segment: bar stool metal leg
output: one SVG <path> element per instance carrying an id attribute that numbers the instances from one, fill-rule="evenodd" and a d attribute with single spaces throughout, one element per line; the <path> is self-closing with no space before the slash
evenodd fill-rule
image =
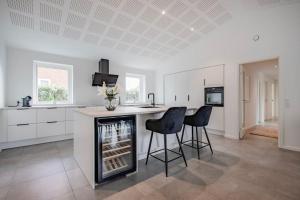
<path id="1" fill-rule="evenodd" d="M 168 159 L 167 150 L 168 152 L 167 147 L 167 134 L 164 134 L 164 142 L 165 156 L 165 169 L 166 177 L 168 177 Z"/>
<path id="2" fill-rule="evenodd" d="M 212 154 L 213 154 L 212 146 L 211 145 L 207 132 L 205 127 L 203 127 L 207 140 Z"/>
<path id="3" fill-rule="evenodd" d="M 192 125 L 191 129 L 192 127 L 192 147 L 194 147 L 194 127 Z"/>
<path id="4" fill-rule="evenodd" d="M 183 140 L 185 129 L 185 125 L 184 123 L 181 137 L 180 144 L 184 141 Z M 179 148 L 179 152 L 181 152 L 181 148 Z"/>
<path id="5" fill-rule="evenodd" d="M 147 165 L 150 152 L 152 142 L 153 136 L 153 130 L 151 133 L 149 145 L 148 150 L 146 161 L 145 165 L 146 164 Z"/>
<path id="6" fill-rule="evenodd" d="M 199 142 L 198 129 L 198 127 L 194 127 L 196 128 L 196 133 L 197 147 L 198 159 L 200 159 L 200 155 Z"/>
<path id="7" fill-rule="evenodd" d="M 179 148 L 182 154 L 182 156 L 184 160 L 186 166 L 187 168 L 187 164 L 185 156 L 183 151 L 182 148 L 181 142 L 179 141 L 179 137 L 177 133 L 176 132 L 176 136 L 179 146 Z"/>

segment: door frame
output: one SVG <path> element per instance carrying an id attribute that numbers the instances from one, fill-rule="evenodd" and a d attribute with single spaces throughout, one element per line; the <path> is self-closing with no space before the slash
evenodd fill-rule
<path id="1" fill-rule="evenodd" d="M 284 100 L 283 93 L 282 88 L 283 90 L 282 83 L 282 74 L 281 70 L 280 57 L 275 57 L 266 59 L 258 60 L 257 60 L 242 62 L 239 65 L 238 63 L 239 71 L 240 72 L 240 68 L 245 64 L 260 62 L 271 60 L 277 60 L 278 80 L 278 100 L 277 98 L 278 104 L 278 147 L 281 148 L 283 147 L 284 129 L 284 108 L 283 110 Z M 241 125 L 243 111 L 241 106 L 239 105 L 239 137 L 240 140 L 244 138 L 242 137 L 241 136 L 241 131 L 243 127 Z M 241 79 L 240 73 L 239 74 L 239 88 L 241 87 L 241 82 L 240 77 Z M 240 104 L 240 101 L 241 89 L 239 89 L 239 104 Z"/>

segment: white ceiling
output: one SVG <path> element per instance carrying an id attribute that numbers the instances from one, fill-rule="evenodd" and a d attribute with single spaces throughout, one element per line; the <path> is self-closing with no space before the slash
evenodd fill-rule
<path id="1" fill-rule="evenodd" d="M 65 43 L 65 47 L 69 46 L 86 52 L 91 54 L 91 57 L 82 52 L 83 57 L 87 57 L 94 58 L 96 54 L 101 57 L 103 55 L 112 59 L 118 59 L 118 55 L 129 58 L 139 57 L 141 61 L 150 63 L 150 60 L 164 60 L 175 56 L 186 48 L 196 43 L 228 22 L 234 19 L 238 7 L 240 12 L 251 7 L 256 8 L 281 5 L 293 2 L 299 2 L 299 0 L 229 0 L 117 0 L 1 0 L 0 9 L 4 32 L 6 30 L 5 38 L 7 41 L 14 42 L 14 46 L 23 43 L 23 47 L 29 46 L 29 41 L 32 46 L 33 50 L 37 50 L 38 46 L 45 51 L 52 46 L 52 53 L 59 54 L 61 50 L 53 51 L 55 45 L 59 46 Z M 167 13 L 165 15 L 161 14 L 163 10 Z"/>

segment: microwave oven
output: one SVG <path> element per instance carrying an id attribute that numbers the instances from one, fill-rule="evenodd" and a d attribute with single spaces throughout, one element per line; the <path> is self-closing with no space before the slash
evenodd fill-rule
<path id="1" fill-rule="evenodd" d="M 223 107 L 224 105 L 224 87 L 207 87 L 209 88 L 205 88 L 205 105 L 207 105 L 219 107 Z"/>

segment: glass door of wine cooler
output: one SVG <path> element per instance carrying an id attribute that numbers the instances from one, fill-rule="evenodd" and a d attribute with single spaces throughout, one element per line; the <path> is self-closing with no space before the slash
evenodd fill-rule
<path id="1" fill-rule="evenodd" d="M 127 174 L 136 171 L 136 155 L 135 116 L 125 116 L 123 117 L 101 118 L 96 119 L 96 133 L 97 138 L 96 151 L 96 182 L 100 183 L 115 177 Z"/>

